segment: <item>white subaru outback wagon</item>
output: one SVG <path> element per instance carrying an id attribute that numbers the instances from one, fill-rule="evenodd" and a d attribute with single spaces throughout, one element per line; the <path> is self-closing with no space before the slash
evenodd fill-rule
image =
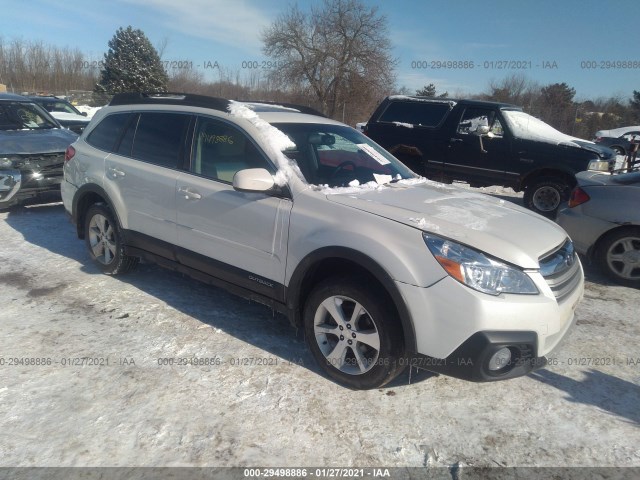
<path id="1" fill-rule="evenodd" d="M 359 131 L 298 106 L 246 103 L 186 94 L 119 94 L 100 112 L 66 153 L 62 191 L 64 204 L 94 260 L 106 274 L 120 274 L 132 269 L 141 257 L 275 308 L 303 329 L 311 353 L 329 377 L 352 388 L 374 388 L 386 384 L 409 365 L 474 381 L 490 381 L 517 377 L 546 364 L 544 356 L 556 347 L 572 326 L 575 308 L 583 294 L 583 270 L 566 233 L 552 222 L 520 207 L 491 197 L 428 181 L 419 177 Z"/>

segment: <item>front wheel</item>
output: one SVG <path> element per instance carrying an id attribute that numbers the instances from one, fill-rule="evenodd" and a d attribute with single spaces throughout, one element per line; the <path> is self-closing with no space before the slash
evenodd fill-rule
<path id="1" fill-rule="evenodd" d="M 362 287 L 368 283 L 351 278 L 333 278 L 320 283 L 312 292 L 305 305 L 304 314 L 304 323 L 305 335 L 308 345 L 317 362 L 332 379 L 351 388 L 362 389 L 378 388 L 395 378 L 404 368 L 401 359 L 403 352 L 398 316 L 383 295 L 375 289 Z"/>
<path id="2" fill-rule="evenodd" d="M 595 259 L 602 271 L 610 278 L 616 282 L 625 285 L 633 287 L 640 287 L 640 228 L 630 228 L 611 233 L 605 237 L 599 242 L 595 255 Z"/>
<path id="3" fill-rule="evenodd" d="M 556 178 L 541 178 L 526 187 L 523 200 L 526 207 L 541 215 L 550 218 L 555 218 L 558 208 L 562 202 L 568 200 L 570 193 L 570 187 L 564 180 Z"/>
<path id="4" fill-rule="evenodd" d="M 139 260 L 138 258 L 129 256 L 124 253 L 124 247 L 119 226 L 110 209 L 105 204 L 95 204 L 89 208 L 86 214 L 85 221 L 85 239 L 90 255 L 104 273 L 114 275 L 128 272 L 136 266 Z"/>

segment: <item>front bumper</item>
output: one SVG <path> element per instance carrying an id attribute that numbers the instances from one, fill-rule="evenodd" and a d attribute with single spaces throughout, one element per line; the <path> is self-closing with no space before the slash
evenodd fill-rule
<path id="1" fill-rule="evenodd" d="M 537 349 L 537 334 L 533 332 L 478 332 L 472 336 L 446 358 L 440 359 L 418 354 L 409 360 L 408 365 L 466 380 L 477 382 L 485 382 L 510 379 L 528 374 L 532 371 L 546 366 L 547 362 L 546 358 L 534 356 Z M 504 348 L 508 348 L 511 352 L 512 356 L 510 360 L 504 363 L 498 371 L 493 371 L 488 367 L 492 356 Z"/>
<path id="2" fill-rule="evenodd" d="M 10 169 L 6 169 L 0 170 L 0 206 L 8 205 L 7 206 L 13 205 L 14 202 L 14 198 L 20 189 L 22 182 L 22 176 L 20 170 Z"/>
<path id="3" fill-rule="evenodd" d="M 398 287 L 408 307 L 415 331 L 416 347 L 414 366 L 425 369 L 475 381 L 487 381 L 510 378 L 523 375 L 546 364 L 543 357 L 555 350 L 575 322 L 574 310 L 583 295 L 584 287 L 582 268 L 578 263 L 579 269 L 575 283 L 569 292 L 562 292 L 562 297 L 556 298 L 551 287 L 539 273 L 529 273 L 540 293 L 536 295 L 506 295 L 492 296 L 478 292 L 448 277 L 427 288 L 397 282 Z M 510 369 L 502 371 L 497 375 L 488 371 L 487 364 L 492 355 L 502 347 L 508 347 L 513 353 L 514 363 Z"/>

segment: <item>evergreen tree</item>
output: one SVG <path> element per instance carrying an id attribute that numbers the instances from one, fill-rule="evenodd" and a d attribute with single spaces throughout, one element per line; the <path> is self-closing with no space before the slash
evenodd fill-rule
<path id="1" fill-rule="evenodd" d="M 100 80 L 95 89 L 96 92 L 112 94 L 127 92 L 167 92 L 168 78 L 156 50 L 142 31 L 129 26 L 124 30 L 121 26 L 109 43 L 109 50 L 104 56 L 104 68 L 101 72 Z"/>
<path id="2" fill-rule="evenodd" d="M 437 95 L 436 92 L 436 86 L 432 83 L 429 84 L 424 86 L 423 88 L 416 91 L 416 95 L 419 96 L 430 97 L 434 97 L 438 96 L 440 98 L 444 98 L 448 96 L 448 92 L 445 92 L 441 94 Z"/>

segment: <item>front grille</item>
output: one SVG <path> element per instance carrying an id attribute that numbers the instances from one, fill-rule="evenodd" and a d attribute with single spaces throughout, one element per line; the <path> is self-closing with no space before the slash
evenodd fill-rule
<path id="1" fill-rule="evenodd" d="M 571 241 L 567 239 L 565 243 L 549 254 L 547 254 L 539 260 L 541 273 L 554 294 L 559 303 L 573 292 L 577 288 L 580 283 L 581 275 L 580 263 Z"/>

